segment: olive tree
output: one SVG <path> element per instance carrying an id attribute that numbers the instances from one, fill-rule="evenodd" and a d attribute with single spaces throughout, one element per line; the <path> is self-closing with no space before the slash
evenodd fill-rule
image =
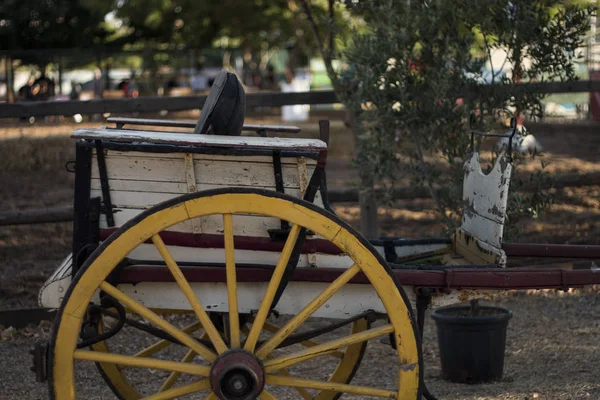
<path id="1" fill-rule="evenodd" d="M 353 127 L 357 141 L 356 160 L 361 172 L 371 178 L 361 181 L 393 190 L 400 180 L 424 187 L 434 202 L 437 214 L 450 231 L 456 226 L 461 209 L 463 165 L 470 151 L 468 130 L 469 114 L 476 111 L 481 124 L 486 124 L 493 110 L 508 108 L 517 115 L 541 116 L 543 95 L 521 88 L 520 82 L 575 79 L 574 63 L 589 23 L 589 16 L 594 10 L 579 3 L 556 0 L 464 0 L 453 2 L 438 0 L 361 0 L 344 2 L 346 8 L 365 19 L 366 30 L 354 36 L 344 52 L 347 68 L 337 76 L 331 76 L 339 82 L 334 87 L 355 121 Z M 547 186 L 547 176 L 542 171 L 528 176 L 520 175 L 516 167 L 509 202 L 509 221 L 515 221 L 518 215 L 538 216 L 549 203 L 550 195 L 542 188 Z M 498 49 L 505 50 L 506 56 L 502 65 L 494 65 L 491 54 Z M 490 166 L 499 153 L 495 150 L 489 157 Z M 536 189 L 525 192 L 518 190 L 523 186 Z M 515 164 L 519 164 L 523 158 L 516 157 Z"/>

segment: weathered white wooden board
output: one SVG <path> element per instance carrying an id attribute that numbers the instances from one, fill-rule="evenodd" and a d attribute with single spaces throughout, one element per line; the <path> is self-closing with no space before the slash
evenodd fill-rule
<path id="1" fill-rule="evenodd" d="M 241 147 L 246 148 L 291 150 L 318 151 L 327 149 L 327 144 L 321 140 L 315 139 L 282 138 L 272 137 L 230 136 L 208 135 L 192 135 L 184 133 L 177 133 L 150 131 L 137 131 L 114 129 L 77 129 L 70 136 L 75 139 L 96 139 L 120 142 L 126 142 L 130 143 L 137 142 L 142 143 L 165 144 L 206 147 L 237 148 Z"/>
<path id="2" fill-rule="evenodd" d="M 473 153 L 470 159 L 465 163 L 464 170 L 463 193 L 463 216 L 461 228 L 475 238 L 496 248 L 501 251 L 502 238 L 505 219 L 512 166 L 506 156 L 499 157 L 491 171 L 486 176 L 481 169 L 478 153 Z"/>
<path id="3" fill-rule="evenodd" d="M 312 315 L 316 317 L 335 318 L 343 319 L 370 310 L 386 312 L 376 292 L 371 285 L 347 284 Z M 117 286 L 123 292 L 150 308 L 162 308 L 191 310 L 189 303 L 176 283 L 156 283 L 148 282 L 135 285 L 126 284 Z M 280 313 L 286 315 L 295 315 L 314 298 L 326 289 L 329 283 L 305 282 L 290 282 L 277 305 L 276 310 Z M 221 312 L 228 312 L 228 305 L 227 288 L 225 283 L 191 283 L 192 289 L 206 310 Z M 249 313 L 259 308 L 268 283 L 237 283 L 239 312 L 244 313 Z"/>
<path id="4" fill-rule="evenodd" d="M 506 256 L 502 248 L 503 232 L 508 200 L 508 194 L 512 167 L 509 159 L 505 156 L 499 157 L 491 171 L 486 175 L 482 172 L 478 153 L 473 153 L 470 159 L 465 162 L 463 188 L 463 215 L 461 227 L 457 231 L 455 235 L 455 251 L 469 261 L 478 264 L 496 263 L 502 266 L 506 263 Z"/>
<path id="5" fill-rule="evenodd" d="M 245 236 L 264 237 L 268 236 L 267 229 L 280 228 L 280 222 L 277 218 L 272 218 L 242 215 L 233 215 L 233 221 L 234 235 L 239 236 Z M 195 219 L 201 228 L 199 232 L 193 232 L 195 233 L 223 234 L 222 216 L 215 215 Z M 124 225 L 125 223 L 139 214 L 144 211 L 141 209 L 133 209 L 115 208 L 114 213 L 115 223 L 117 227 Z M 185 221 L 166 229 L 169 231 L 185 233 L 192 233 L 190 221 Z M 100 221 L 101 228 L 107 228 L 106 217 L 101 214 Z"/>
<path id="6" fill-rule="evenodd" d="M 175 259 L 179 262 L 191 262 L 214 263 L 218 265 L 225 263 L 224 249 L 214 248 L 198 248 L 178 246 L 169 246 L 169 249 Z M 235 262 L 241 264 L 250 264 L 275 265 L 279 259 L 281 253 L 272 251 L 245 250 L 235 249 Z M 330 268 L 348 268 L 352 266 L 353 262 L 347 255 L 333 255 L 317 253 L 315 255 L 318 266 Z M 140 260 L 155 261 L 164 261 L 153 244 L 142 244 L 128 255 L 129 258 Z M 310 267 L 311 265 L 306 254 L 302 254 L 299 260 L 298 267 Z"/>
<path id="7" fill-rule="evenodd" d="M 404 257 L 419 254 L 428 253 L 448 247 L 448 244 L 444 243 L 433 243 L 429 244 L 413 244 L 409 245 L 395 246 L 395 252 L 398 257 Z M 381 255 L 385 255 L 384 246 L 374 246 Z"/>
<path id="8" fill-rule="evenodd" d="M 216 184 L 236 186 L 260 186 L 275 187 L 275 178 L 272 164 L 260 162 L 254 163 L 250 157 L 242 161 L 230 161 L 194 159 L 194 170 L 196 181 L 201 184 Z M 125 156 L 112 156 L 110 152 L 106 156 L 107 177 L 111 180 L 122 180 L 179 183 L 186 182 L 185 165 L 183 153 L 179 159 L 171 158 L 164 158 L 151 156 L 146 158 L 139 157 L 129 158 Z M 282 164 L 282 176 L 284 187 L 295 188 L 300 187 L 299 180 L 299 175 L 296 164 Z M 99 178 L 97 163 L 94 158 L 92 165 L 92 178 Z M 310 165 L 307 170 L 310 175 L 314 169 L 314 165 Z"/>
<path id="9" fill-rule="evenodd" d="M 248 159 L 251 163 L 263 163 L 272 164 L 273 159 L 272 156 L 266 155 L 238 155 L 216 154 L 192 153 L 194 160 L 219 161 L 229 161 L 238 162 L 244 159 Z M 122 151 L 110 149 L 104 149 L 105 153 L 107 157 L 137 158 L 141 158 L 145 159 L 150 158 L 155 158 L 174 159 L 181 160 L 184 153 L 154 153 L 134 151 Z M 297 157 L 287 156 L 282 156 L 281 161 L 282 165 L 287 164 L 296 165 L 297 161 Z M 307 165 L 316 165 L 316 160 L 311 158 L 306 158 Z M 92 148 L 92 154 L 96 155 L 96 150 Z"/>
<path id="10" fill-rule="evenodd" d="M 106 162 L 116 227 L 121 226 L 144 210 L 181 195 L 197 191 L 233 187 L 249 187 L 275 191 L 275 181 L 272 162 L 272 158 L 263 156 L 227 156 L 183 153 L 179 154 L 154 154 L 150 153 L 106 151 Z M 300 157 L 282 157 L 282 171 L 285 193 L 299 198 L 307 180 L 306 174 L 312 174 L 317 161 Z M 235 215 L 234 220 L 234 235 L 268 237 L 268 229 L 280 228 L 280 220 L 270 217 Z M 222 216 L 215 215 L 181 223 L 169 229 L 177 232 L 223 234 Z M 102 197 L 97 161 L 93 160 L 91 187 L 91 197 Z M 321 196 L 318 192 L 314 203 L 323 207 Z M 100 223 L 102 228 L 107 228 L 106 218 L 102 214 Z"/>
<path id="11" fill-rule="evenodd" d="M 468 233 L 475 238 L 499 249 L 501 248 L 504 225 L 479 216 L 475 214 L 469 215 L 464 215 L 462 220 L 461 229 Z"/>
<path id="12" fill-rule="evenodd" d="M 146 192 L 139 190 L 111 190 L 111 201 L 114 206 L 119 208 L 142 209 L 146 209 L 154 206 L 160 203 L 187 193 L 187 191 L 178 192 Z M 205 184 L 199 184 L 198 191 L 233 187 L 227 185 Z M 99 187 L 95 185 L 90 192 L 92 197 L 101 197 L 102 193 Z M 299 188 L 284 191 L 285 193 L 295 197 L 299 197 Z M 319 206 L 322 206 L 322 200 L 318 193 L 314 203 Z M 254 188 L 270 190 L 269 187 L 254 186 Z M 132 189 L 138 189 L 137 186 Z"/>
<path id="13" fill-rule="evenodd" d="M 466 213 L 473 213 L 503 225 L 505 219 L 507 204 L 509 186 L 512 167 L 506 156 L 499 157 L 491 171 L 486 175 L 482 172 L 479 160 L 479 153 L 474 153 L 464 166 L 463 195 L 463 211 Z"/>
<path id="14" fill-rule="evenodd" d="M 150 153 L 106 151 L 107 170 L 116 227 L 121 226 L 144 210 L 181 195 L 197 191 L 233 187 L 249 187 L 275 191 L 275 181 L 272 162 L 272 158 L 261 156 L 231 156 L 182 153 L 178 154 L 154 154 Z M 311 174 L 317 164 L 314 160 L 297 157 L 282 157 L 282 171 L 285 193 L 298 198 L 306 184 L 307 174 Z M 278 228 L 281 224 L 278 219 L 259 216 L 235 216 L 234 217 L 234 235 L 268 237 L 268 229 Z M 197 221 L 187 221 L 169 229 L 178 232 L 222 234 L 223 230 L 221 215 L 202 217 Z M 97 165 L 94 159 L 92 164 L 91 197 L 102 197 L 101 187 Z M 321 196 L 318 192 L 314 203 L 323 207 Z M 101 228 L 107 227 L 106 218 L 101 215 Z"/>

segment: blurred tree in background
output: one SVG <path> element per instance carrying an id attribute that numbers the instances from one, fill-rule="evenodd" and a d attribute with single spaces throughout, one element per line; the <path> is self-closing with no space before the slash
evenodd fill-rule
<path id="1" fill-rule="evenodd" d="M 357 131 L 359 167 L 373 178 L 373 183 L 393 189 L 394 183 L 408 177 L 413 184 L 426 187 L 435 203 L 437 213 L 450 231 L 457 226 L 462 205 L 462 191 L 463 165 L 469 154 L 468 114 L 476 110 L 482 123 L 496 109 L 509 108 L 517 114 L 541 115 L 542 94 L 512 89 L 517 82 L 575 79 L 573 63 L 578 56 L 575 51 L 582 46 L 582 38 L 587 31 L 591 9 L 563 1 L 506 0 L 445 2 L 441 1 L 382 1 L 354 2 L 354 7 L 361 9 L 369 27 L 366 33 L 356 36 L 346 54 L 349 67 L 344 76 L 341 97 L 358 121 L 354 127 Z M 519 215 L 538 216 L 551 200 L 542 189 L 545 177 L 544 173 L 526 176 L 515 172 L 509 200 L 509 222 L 514 222 Z M 507 50 L 505 65 L 491 65 L 491 77 L 485 79 L 483 67 L 492 63 L 492 49 Z M 528 193 L 518 191 L 525 184 L 539 189 Z M 508 74 L 499 74 L 506 64 L 510 70 Z M 502 85 L 483 85 L 484 80 Z M 499 153 L 494 152 L 488 168 Z"/>
<path id="2" fill-rule="evenodd" d="M 294 69 L 300 64 L 306 65 L 309 58 L 318 51 L 310 27 L 302 16 L 302 11 L 293 1 L 283 0 L 265 0 L 246 2 L 231 0 L 123 0 L 116 3 L 116 16 L 121 19 L 125 28 L 118 41 L 136 46 L 182 46 L 199 51 L 211 47 L 216 44 L 225 48 L 237 48 L 242 51 L 245 71 L 252 71 L 265 68 L 275 51 L 284 49 L 289 51 L 288 67 Z M 325 6 L 317 6 L 314 12 L 322 16 L 327 11 Z M 349 28 L 343 30 L 347 36 L 350 32 Z M 229 62 L 224 60 L 225 66 Z"/>
<path id="3" fill-rule="evenodd" d="M 110 34 L 109 28 L 105 25 L 105 17 L 112 7 L 112 1 L 74 0 L 1 0 L 0 5 L 0 50 L 11 50 L 16 52 L 26 50 L 41 50 L 37 52 L 27 51 L 20 53 L 16 53 L 22 64 L 29 64 L 36 65 L 43 73 L 48 63 L 55 62 L 54 54 L 48 51 L 54 49 L 83 49 L 106 44 Z"/>

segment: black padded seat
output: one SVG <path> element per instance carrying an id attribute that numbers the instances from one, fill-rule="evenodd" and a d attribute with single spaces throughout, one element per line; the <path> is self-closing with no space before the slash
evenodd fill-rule
<path id="1" fill-rule="evenodd" d="M 221 135 L 240 136 L 243 126 L 246 106 L 244 89 L 235 75 L 226 71 L 222 71 L 218 73 L 212 86 L 198 121 L 194 130 L 194 134 L 204 134 Z"/>

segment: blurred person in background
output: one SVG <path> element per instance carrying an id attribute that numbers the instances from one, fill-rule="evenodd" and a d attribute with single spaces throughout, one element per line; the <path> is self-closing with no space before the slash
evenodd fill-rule
<path id="1" fill-rule="evenodd" d="M 29 76 L 27 83 L 18 90 L 18 97 L 23 101 L 34 101 L 36 96 L 39 91 L 39 85 L 35 84 L 36 79 L 33 74 Z"/>
<path id="2" fill-rule="evenodd" d="M 266 69 L 265 74 L 261 81 L 261 89 L 269 91 L 279 91 L 281 90 L 275 70 L 273 66 L 269 64 Z"/>
<path id="3" fill-rule="evenodd" d="M 39 90 L 35 97 L 35 101 L 45 101 L 49 100 L 55 96 L 55 85 L 54 81 L 46 76 L 44 71 L 41 76 L 33 84 L 39 86 Z"/>
<path id="4" fill-rule="evenodd" d="M 99 68 L 95 68 L 94 73 L 93 86 L 94 98 L 102 98 L 103 87 L 102 76 L 101 72 Z"/>
<path id="5" fill-rule="evenodd" d="M 79 100 L 80 96 L 80 88 L 76 81 L 71 81 L 71 90 L 69 94 L 69 99 L 72 100 Z"/>
<path id="6" fill-rule="evenodd" d="M 203 66 L 199 62 L 193 72 L 193 75 L 191 81 L 191 86 L 192 92 L 196 93 L 205 91 L 209 88 L 209 84 L 208 79 L 202 72 Z"/>

